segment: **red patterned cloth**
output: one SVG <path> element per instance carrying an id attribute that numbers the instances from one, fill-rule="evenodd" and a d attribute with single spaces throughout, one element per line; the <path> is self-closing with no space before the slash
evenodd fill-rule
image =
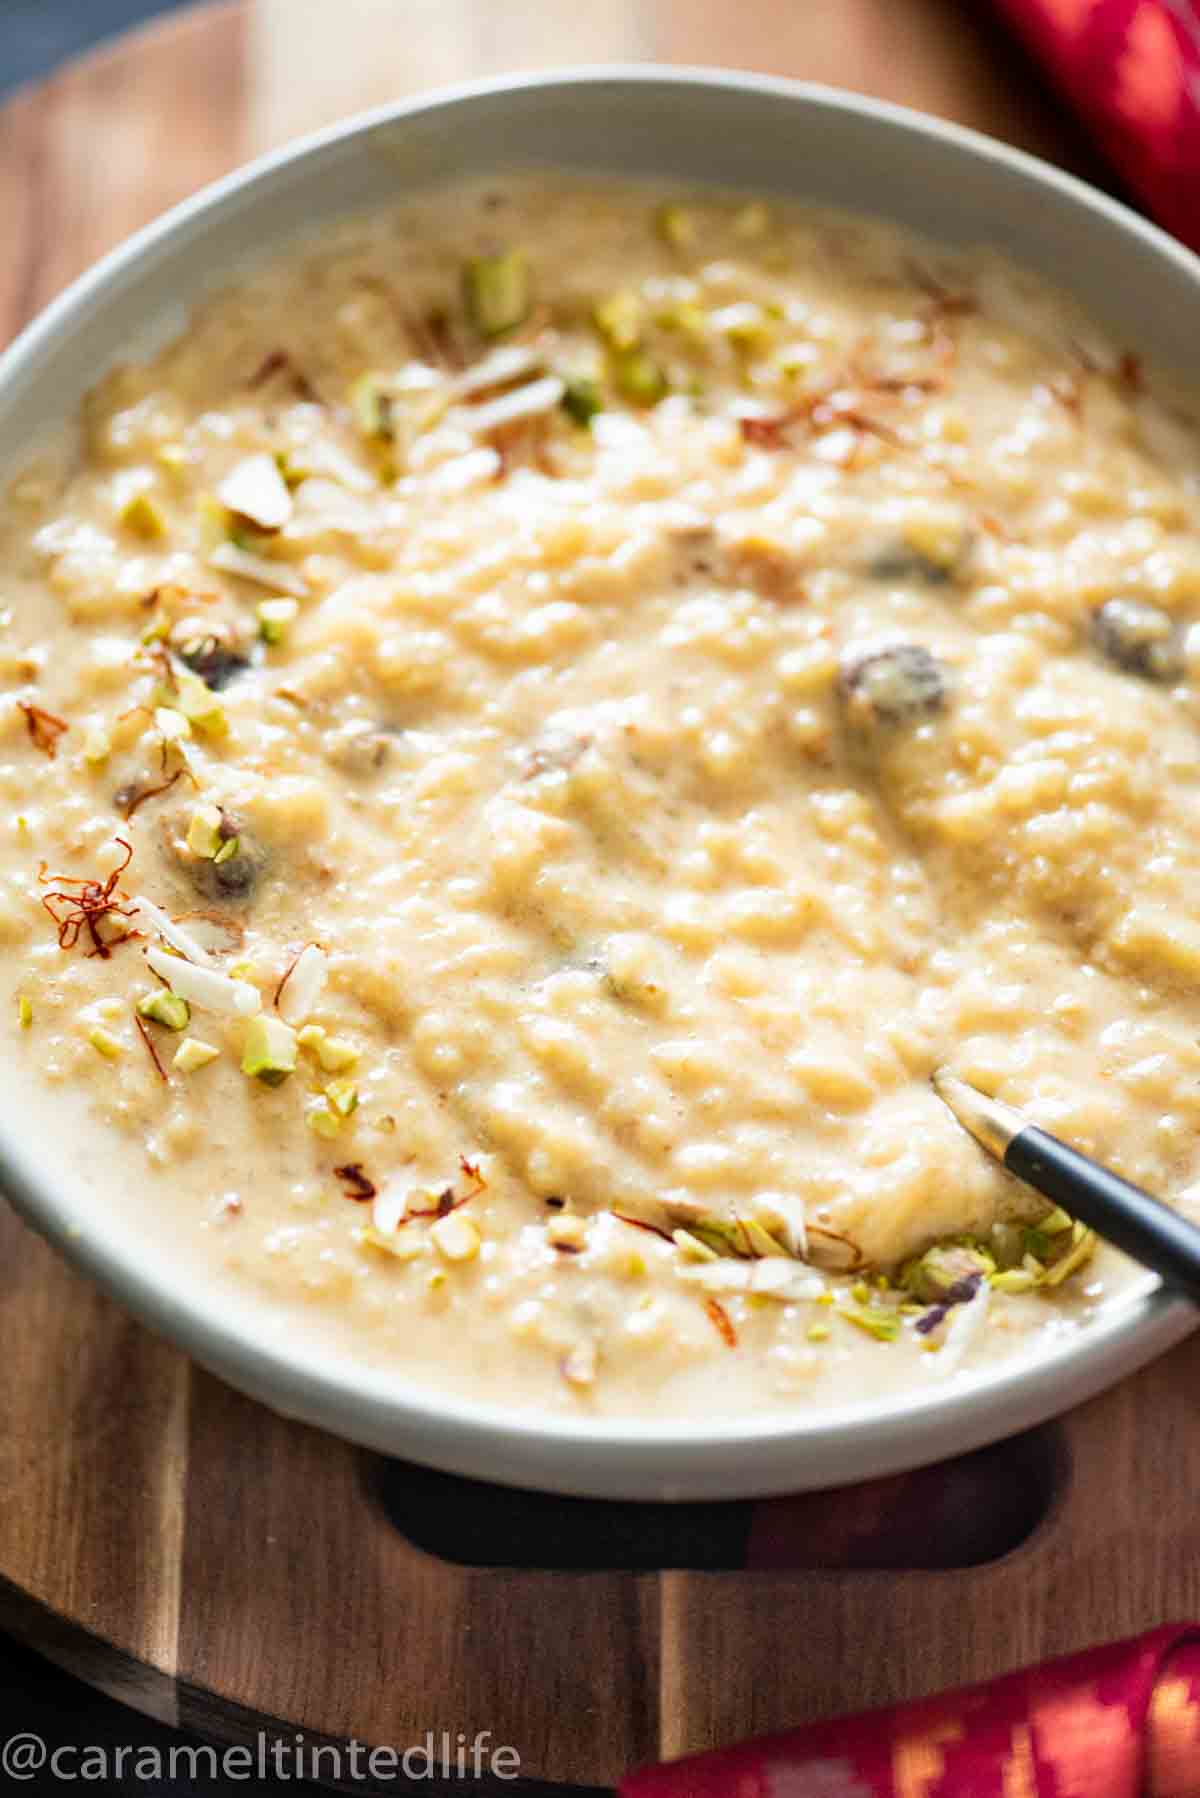
<path id="1" fill-rule="evenodd" d="M 999 11 L 1012 24 L 1059 91 L 1077 111 L 1133 194 L 1151 215 L 1192 248 L 1200 249 L 1200 0 L 994 0 Z"/>
<path id="2" fill-rule="evenodd" d="M 620 1786 L 620 1798 L 1200 1798 L 1200 1626 L 1175 1625 L 929 1700 L 814 1725 L 699 1757 L 634 1772 Z"/>

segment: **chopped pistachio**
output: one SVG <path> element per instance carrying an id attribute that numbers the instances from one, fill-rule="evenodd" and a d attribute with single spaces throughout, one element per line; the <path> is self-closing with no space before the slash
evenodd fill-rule
<path id="1" fill-rule="evenodd" d="M 807 1337 L 810 1342 L 818 1343 L 828 1340 L 831 1334 L 829 1326 L 819 1323 L 813 1323 L 808 1327 Z"/>
<path id="2" fill-rule="evenodd" d="M 676 204 L 664 204 L 656 209 L 654 216 L 654 227 L 659 238 L 671 248 L 681 250 L 694 247 L 698 235 L 696 219 L 694 213 Z"/>
<path id="3" fill-rule="evenodd" d="M 146 540 L 152 540 L 162 536 L 166 530 L 166 520 L 163 511 L 148 493 L 141 491 L 131 496 L 121 507 L 118 515 L 120 523 L 134 534 Z"/>
<path id="4" fill-rule="evenodd" d="M 900 1287 L 925 1303 L 934 1304 L 944 1300 L 956 1285 L 975 1276 L 990 1277 L 996 1270 L 996 1263 L 991 1255 L 981 1247 L 961 1242 L 951 1242 L 934 1245 L 921 1256 L 911 1260 L 902 1267 L 896 1279 Z"/>
<path id="5" fill-rule="evenodd" d="M 185 668 L 176 671 L 176 690 L 173 703 L 184 716 L 200 729 L 217 734 L 222 733 L 226 726 L 225 713 L 216 694 L 199 675 Z"/>
<path id="6" fill-rule="evenodd" d="M 248 519 L 231 512 L 228 534 L 228 544 L 221 553 L 222 557 L 227 557 L 231 546 L 237 551 L 254 559 L 259 559 L 267 555 L 270 542 L 275 533 L 262 531 Z M 215 567 L 228 565 L 215 555 L 211 559 Z"/>
<path id="7" fill-rule="evenodd" d="M 612 367 L 614 383 L 622 396 L 632 404 L 647 407 L 657 404 L 669 390 L 664 370 L 648 354 L 636 347 L 613 356 Z"/>
<path id="8" fill-rule="evenodd" d="M 706 1246 L 713 1250 L 716 1256 L 736 1256 L 745 1253 L 735 1224 L 712 1214 L 706 1214 L 691 1224 L 690 1233 L 696 1237 Z"/>
<path id="9" fill-rule="evenodd" d="M 364 435 L 390 442 L 395 438 L 395 418 L 393 397 L 386 389 L 379 374 L 365 373 L 352 384 L 349 397 L 356 421 Z"/>
<path id="10" fill-rule="evenodd" d="M 631 351 L 638 345 L 641 333 L 642 303 L 637 293 L 631 289 L 623 289 L 616 292 L 593 308 L 593 321 L 598 332 L 610 349 L 619 352 Z"/>
<path id="11" fill-rule="evenodd" d="M 584 428 L 588 427 L 596 414 L 603 410 L 603 400 L 599 383 L 592 378 L 582 377 L 566 377 L 561 406 L 574 423 Z"/>
<path id="12" fill-rule="evenodd" d="M 216 805 L 206 804 L 196 808 L 192 813 L 186 836 L 187 847 L 194 855 L 207 859 L 214 859 L 225 841 L 222 829 L 222 814 Z"/>
<path id="13" fill-rule="evenodd" d="M 297 1041 L 301 1047 L 315 1054 L 323 1069 L 330 1072 L 342 1072 L 353 1066 L 359 1059 L 358 1052 L 347 1039 L 329 1036 L 324 1027 L 310 1023 L 299 1031 Z"/>
<path id="14" fill-rule="evenodd" d="M 770 324 L 762 308 L 753 302 L 740 302 L 724 308 L 713 314 L 710 321 L 711 325 L 734 348 L 744 353 L 751 353 L 768 345 L 771 338 Z"/>
<path id="15" fill-rule="evenodd" d="M 225 839 L 212 858 L 214 865 L 220 865 L 232 859 L 240 851 L 240 838 L 235 835 Z"/>
<path id="16" fill-rule="evenodd" d="M 463 275 L 464 302 L 470 322 L 483 337 L 495 337 L 513 329 L 526 318 L 530 305 L 530 272 L 526 255 L 520 248 L 474 259 L 466 264 Z"/>
<path id="17" fill-rule="evenodd" d="M 211 687 L 189 668 L 177 667 L 173 671 L 173 686 L 163 682 L 155 693 L 155 704 L 159 709 L 180 714 L 199 730 L 207 730 L 216 736 L 225 733 L 225 711 Z"/>
<path id="18" fill-rule="evenodd" d="M 894 1341 L 899 1335 L 901 1325 L 894 1310 L 880 1307 L 842 1305 L 838 1307 L 838 1315 L 861 1330 L 881 1341 Z"/>
<path id="19" fill-rule="evenodd" d="M 661 330 L 677 333 L 695 344 L 705 343 L 709 337 L 708 316 L 701 307 L 691 302 L 679 301 L 661 308 L 655 313 L 655 323 Z"/>
<path id="20" fill-rule="evenodd" d="M 112 1060 L 120 1057 L 124 1054 L 123 1044 L 106 1029 L 96 1026 L 88 1031 L 87 1040 L 95 1050 L 105 1058 Z"/>
<path id="21" fill-rule="evenodd" d="M 866 1305 L 870 1303 L 871 1294 L 869 1285 L 863 1279 L 853 1285 L 850 1290 L 851 1297 L 858 1305 Z"/>
<path id="22" fill-rule="evenodd" d="M 684 1260 L 695 1263 L 715 1262 L 719 1257 L 716 1251 L 696 1235 L 683 1229 L 676 1229 L 671 1235 Z"/>
<path id="23" fill-rule="evenodd" d="M 814 360 L 811 346 L 806 345 L 787 344 L 777 351 L 773 359 L 773 364 L 783 380 L 790 382 L 797 381 L 811 370 Z"/>
<path id="24" fill-rule="evenodd" d="M 305 1115 L 305 1121 L 309 1129 L 318 1136 L 327 1139 L 335 1138 L 339 1132 L 341 1120 L 325 1101 L 321 1099 L 307 1108 Z"/>
<path id="25" fill-rule="evenodd" d="M 353 1082 L 346 1080 L 338 1080 L 328 1084 L 325 1089 L 325 1096 L 330 1106 L 338 1116 L 344 1118 L 349 1116 L 356 1110 L 359 1100 L 358 1088 Z"/>
<path id="26" fill-rule="evenodd" d="M 759 1258 L 778 1257 L 786 1257 L 789 1251 L 765 1227 L 761 1222 L 752 1217 L 740 1216 L 738 1220 L 739 1229 L 752 1255 Z"/>
<path id="27" fill-rule="evenodd" d="M 1053 1236 L 1072 1229 L 1074 1221 L 1068 1213 L 1060 1207 L 1055 1207 L 1048 1215 L 1040 1221 L 1039 1228 L 1044 1235 Z"/>
<path id="28" fill-rule="evenodd" d="M 184 1073 L 193 1073 L 219 1057 L 220 1051 L 217 1047 L 202 1040 L 192 1037 L 184 1037 L 172 1058 L 172 1065 Z"/>
<path id="29" fill-rule="evenodd" d="M 992 1226 L 988 1242 L 989 1249 L 1001 1269 L 1015 1267 L 1021 1260 L 1023 1251 L 1022 1230 L 1017 1223 L 1010 1221 L 999 1221 Z"/>
<path id="30" fill-rule="evenodd" d="M 270 1086 L 278 1086 L 295 1070 L 297 1061 L 296 1032 L 282 1020 L 265 1014 L 260 1014 L 249 1021 L 245 1038 L 241 1067 L 243 1073 Z"/>
<path id="31" fill-rule="evenodd" d="M 191 1011 L 189 1003 L 182 997 L 167 989 L 159 988 L 145 995 L 137 1002 L 136 1009 L 139 1016 L 161 1024 L 174 1031 L 183 1031 L 190 1021 Z"/>
<path id="32" fill-rule="evenodd" d="M 305 464 L 300 453 L 293 448 L 286 448 L 275 453 L 275 460 L 279 471 L 289 489 L 294 489 L 312 474 L 312 469 Z"/>
<path id="33" fill-rule="evenodd" d="M 989 1282 L 993 1290 L 1006 1294 L 1018 1294 L 1032 1290 L 1038 1284 L 1035 1276 L 1024 1268 L 1013 1268 L 997 1272 L 992 1275 Z"/>
<path id="34" fill-rule="evenodd" d="M 448 1260 L 455 1262 L 471 1260 L 477 1256 L 480 1248 L 480 1235 L 474 1223 L 470 1219 L 455 1213 L 438 1220 L 430 1229 L 431 1238 L 440 1253 Z"/>
<path id="35" fill-rule="evenodd" d="M 276 646 L 283 642 L 299 611 L 298 602 L 293 598 L 266 599 L 258 603 L 255 609 L 258 625 L 258 633 L 261 640 L 268 645 Z"/>
<path id="36" fill-rule="evenodd" d="M 33 1016 L 33 1008 L 30 999 L 24 995 L 20 995 L 17 1002 L 19 1027 L 24 1030 L 28 1030 L 32 1026 Z"/>
<path id="37" fill-rule="evenodd" d="M 1044 1271 L 1043 1284 L 1049 1287 L 1057 1287 L 1092 1259 L 1096 1246 L 1096 1237 L 1094 1232 L 1076 1221 L 1072 1225 L 1070 1238 L 1056 1237 L 1056 1245 L 1064 1240 L 1068 1241 L 1066 1252 L 1062 1254 Z"/>

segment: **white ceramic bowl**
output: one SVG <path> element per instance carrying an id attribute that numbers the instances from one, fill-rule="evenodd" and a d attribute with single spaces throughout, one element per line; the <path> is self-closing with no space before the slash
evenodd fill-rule
<path id="1" fill-rule="evenodd" d="M 217 276 L 294 232 L 432 181 L 524 162 L 746 186 L 886 216 L 950 243 L 990 242 L 1076 294 L 1125 345 L 1181 370 L 1193 364 L 1200 335 L 1200 261 L 1126 209 L 1055 169 L 965 130 L 849 94 L 741 75 L 630 68 L 507 80 L 442 93 L 351 122 L 264 159 L 168 214 L 76 282 L 0 359 L 0 466 L 11 466 L 46 420 L 67 416 L 107 363 L 183 323 L 188 302 Z M 944 1392 L 764 1421 L 565 1421 L 450 1399 L 314 1351 L 289 1351 L 231 1304 L 195 1293 L 186 1264 L 163 1265 L 120 1217 L 96 1216 L 80 1183 L 53 1178 L 51 1146 L 28 1142 L 6 1114 L 0 1121 L 0 1180 L 23 1216 L 122 1303 L 225 1379 L 280 1411 L 385 1451 L 491 1480 L 591 1496 L 677 1499 L 750 1496 L 858 1480 L 961 1452 L 1039 1421 L 1092 1395 L 1181 1338 L 1194 1323 L 1190 1307 L 1149 1287 L 1037 1357 L 950 1384 Z"/>

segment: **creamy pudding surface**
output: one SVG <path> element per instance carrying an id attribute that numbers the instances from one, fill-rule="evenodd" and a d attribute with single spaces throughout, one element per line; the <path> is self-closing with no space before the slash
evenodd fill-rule
<path id="1" fill-rule="evenodd" d="M 558 1415 L 780 1416 L 953 1382 L 1078 1328 L 1135 1278 L 1128 1266 L 989 1162 L 929 1088 L 942 1062 L 1142 1184 L 1186 1204 L 1200 1152 L 1200 438 L 1173 398 L 1061 296 L 988 253 L 948 254 L 879 224 L 741 197 L 524 176 L 433 193 L 295 245 L 208 297 L 165 351 L 103 375 L 77 426 L 10 481 L 0 511 L 0 1026 L 9 1093 L 86 1191 L 96 1230 L 133 1230 L 242 1306 L 283 1346 L 317 1346 L 420 1387 Z"/>

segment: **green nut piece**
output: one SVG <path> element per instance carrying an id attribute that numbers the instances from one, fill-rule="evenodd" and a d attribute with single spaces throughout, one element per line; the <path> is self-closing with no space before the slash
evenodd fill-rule
<path id="1" fill-rule="evenodd" d="M 745 1243 L 747 1253 L 756 1258 L 767 1258 L 788 1257 L 788 1250 L 756 1219 L 744 1216 L 737 1219 L 737 1227 Z"/>
<path id="2" fill-rule="evenodd" d="M 350 404 L 359 428 L 365 436 L 391 442 L 396 435 L 393 399 L 377 374 L 369 372 L 356 379 L 350 390 Z"/>
<path id="3" fill-rule="evenodd" d="M 162 682 L 156 690 L 155 705 L 178 712 L 200 731 L 222 736 L 228 727 L 224 709 L 215 691 L 198 675 L 186 667 L 172 669 L 171 684 Z"/>
<path id="4" fill-rule="evenodd" d="M 139 491 L 127 500 L 120 510 L 119 519 L 121 524 L 135 535 L 147 541 L 161 537 L 167 531 L 166 519 L 161 508 L 147 492 Z"/>
<path id="5" fill-rule="evenodd" d="M 1060 1285 L 1090 1261 L 1095 1252 L 1097 1239 L 1094 1232 L 1078 1222 L 1071 1224 L 1070 1233 L 1058 1232 L 1052 1235 L 1052 1258 L 1043 1275 L 1042 1285 L 1053 1288 Z"/>
<path id="6" fill-rule="evenodd" d="M 255 608 L 259 637 L 266 644 L 276 646 L 284 641 L 299 612 L 298 602 L 292 597 L 263 600 Z"/>
<path id="7" fill-rule="evenodd" d="M 905 1264 L 898 1277 L 898 1285 L 925 1304 L 942 1303 L 958 1283 L 978 1275 L 988 1279 L 997 1270 L 993 1257 L 981 1248 L 952 1243 L 933 1246 L 922 1255 Z"/>
<path id="8" fill-rule="evenodd" d="M 713 1214 L 707 1214 L 689 1224 L 689 1232 L 719 1257 L 745 1257 L 746 1251 L 744 1242 L 736 1224 Z"/>
<path id="9" fill-rule="evenodd" d="M 642 306 L 638 294 L 630 289 L 620 290 L 596 305 L 593 311 L 593 320 L 599 334 L 612 351 L 623 352 L 634 349 L 641 338 Z"/>
<path id="10" fill-rule="evenodd" d="M 994 1291 L 1010 1295 L 1025 1293 L 1033 1290 L 1038 1283 L 1038 1277 L 1025 1268 L 1012 1268 L 992 1274 L 989 1283 Z"/>
<path id="11" fill-rule="evenodd" d="M 159 1023 L 174 1031 L 184 1031 L 191 1019 L 191 1009 L 189 1003 L 182 997 L 167 989 L 160 988 L 143 996 L 137 1003 L 136 1010 L 140 1017 Z"/>
<path id="12" fill-rule="evenodd" d="M 471 323 L 483 337 L 495 337 L 515 328 L 526 318 L 530 305 L 530 275 L 527 257 L 521 249 L 514 249 L 495 255 L 476 258 L 466 265 L 463 276 L 464 303 Z"/>
<path id="13" fill-rule="evenodd" d="M 325 1098 L 328 1105 L 339 1118 L 349 1117 L 357 1108 L 359 1098 L 357 1085 L 348 1080 L 338 1080 L 329 1083 L 325 1089 Z"/>
<path id="14" fill-rule="evenodd" d="M 843 1305 L 837 1307 L 837 1314 L 860 1330 L 880 1341 L 891 1342 L 899 1337 L 901 1326 L 897 1312 L 891 1308 Z"/>
<path id="15" fill-rule="evenodd" d="M 589 427 L 593 417 L 603 409 L 603 401 L 599 383 L 585 376 L 566 379 L 561 406 L 574 423 L 584 428 Z"/>
<path id="16" fill-rule="evenodd" d="M 697 224 L 694 213 L 677 204 L 665 204 L 657 208 L 654 217 L 654 227 L 659 239 L 675 250 L 685 250 L 694 247 L 697 240 Z"/>
<path id="17" fill-rule="evenodd" d="M 649 407 L 658 403 L 668 391 L 667 379 L 658 363 L 645 352 L 635 347 L 614 356 L 612 362 L 613 381 L 620 395 L 632 404 L 642 407 Z"/>
<path id="18" fill-rule="evenodd" d="M 280 1019 L 263 1014 L 250 1019 L 245 1038 L 241 1068 L 244 1074 L 272 1087 L 279 1086 L 296 1069 L 298 1053 L 296 1031 Z"/>

